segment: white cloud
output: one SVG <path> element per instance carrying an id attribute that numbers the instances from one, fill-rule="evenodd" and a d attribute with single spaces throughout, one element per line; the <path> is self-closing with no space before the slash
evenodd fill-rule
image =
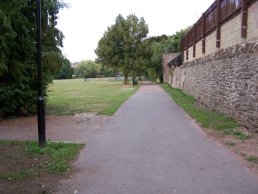
<path id="1" fill-rule="evenodd" d="M 177 31 L 193 24 L 214 1 L 214 0 L 194 0 L 162 0 L 158 1 L 150 0 L 74 0 L 63 0 L 72 6 L 68 9 L 62 10 L 59 15 L 58 28 L 65 34 L 63 53 L 65 55 L 73 62 L 80 61 L 86 59 L 92 59 L 96 58 L 94 51 L 96 48 L 99 40 L 102 36 L 107 27 L 113 24 L 117 15 L 121 14 L 125 17 L 133 12 L 138 17 L 143 17 L 149 26 L 149 36 L 160 35 L 164 34 L 171 35 Z"/>

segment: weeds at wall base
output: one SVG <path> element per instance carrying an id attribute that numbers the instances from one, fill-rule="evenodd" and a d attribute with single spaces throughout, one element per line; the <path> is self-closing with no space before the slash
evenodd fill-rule
<path id="1" fill-rule="evenodd" d="M 251 169 L 254 173 L 258 175 L 258 150 L 256 149 L 258 144 L 258 135 L 244 130 L 240 126 L 234 119 L 212 111 L 210 110 L 206 110 L 202 107 L 195 107 L 196 102 L 195 98 L 181 91 L 182 90 L 172 88 L 170 85 L 164 83 L 160 86 L 169 94 L 170 94 L 174 101 L 180 106 L 194 119 L 204 128 L 207 135 L 213 139 L 223 144 L 234 153 L 241 157 L 246 162 L 243 162 L 245 166 Z"/>
<path id="2" fill-rule="evenodd" d="M 231 129 L 235 129 L 233 128 L 239 127 L 239 124 L 232 118 L 219 113 L 208 110 L 202 108 L 198 108 L 194 105 L 196 101 L 196 99 L 192 96 L 188 95 L 179 89 L 175 89 L 170 86 L 170 85 L 162 83 L 161 86 L 168 94 L 170 94 L 174 101 L 180 106 L 193 118 L 203 127 L 206 128 L 210 128 L 218 130 Z"/>

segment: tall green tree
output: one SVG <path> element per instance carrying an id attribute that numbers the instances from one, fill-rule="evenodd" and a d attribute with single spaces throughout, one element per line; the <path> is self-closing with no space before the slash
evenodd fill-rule
<path id="1" fill-rule="evenodd" d="M 97 67 L 95 62 L 91 60 L 85 60 L 87 61 L 82 61 L 76 66 L 75 71 L 75 76 L 79 78 L 95 78 L 97 74 Z"/>
<path id="2" fill-rule="evenodd" d="M 34 111 L 36 106 L 37 80 L 37 67 L 35 63 L 36 47 L 35 49 L 36 29 L 36 1 L 32 0 L 1 0 L 0 3 L 0 105 L 0 116 L 10 115 L 24 113 L 29 113 Z M 66 4 L 58 0 L 45 0 L 40 2 L 42 3 L 42 63 L 44 67 L 44 77 L 45 92 L 48 84 L 51 82 L 53 77 L 62 65 L 62 55 L 59 48 L 62 47 L 63 33 L 56 28 L 57 22 L 57 15 L 60 9 L 66 7 Z"/>
<path id="3" fill-rule="evenodd" d="M 167 43 L 168 45 L 166 49 L 166 53 L 174 53 L 181 52 L 181 40 L 186 33 L 189 29 L 189 26 L 188 28 L 182 29 L 176 32 L 175 34 L 168 38 Z"/>
<path id="4" fill-rule="evenodd" d="M 165 35 L 160 35 L 162 36 L 151 37 L 144 40 L 144 44 L 149 45 L 146 47 L 148 54 L 149 52 L 149 56 L 147 59 L 147 64 L 148 64 L 145 69 L 145 73 L 149 79 L 155 81 L 158 79 L 162 80 L 162 57 L 163 55 L 166 51 L 169 45 L 168 39 L 169 41 L 169 36 Z"/>
<path id="5" fill-rule="evenodd" d="M 110 67 L 115 67 L 120 69 L 123 73 L 125 77 L 124 82 L 126 84 L 128 84 L 128 76 L 131 72 L 134 78 L 135 71 L 137 73 L 138 65 L 142 63 L 142 59 L 140 59 L 138 54 L 142 48 L 143 40 L 147 37 L 148 31 L 148 26 L 145 22 L 144 18 L 139 18 L 132 14 L 125 19 L 122 15 L 118 15 L 115 21 L 115 24 L 109 27 L 100 40 L 99 40 L 97 49 L 95 51 L 98 57 L 97 61 L 101 63 Z"/>
<path id="6" fill-rule="evenodd" d="M 71 66 L 71 65 L 70 61 L 66 58 L 64 58 L 62 64 L 61 68 L 58 72 L 58 74 L 54 77 L 57 79 L 71 79 L 74 73 L 74 69 Z"/>
<path id="7" fill-rule="evenodd" d="M 148 65 L 146 69 L 146 73 L 149 79 L 156 81 L 157 79 L 162 81 L 162 74 L 163 76 L 162 67 L 162 60 L 163 54 L 168 53 L 176 53 L 181 51 L 181 40 L 184 35 L 188 30 L 190 28 L 186 28 L 176 32 L 176 33 L 171 36 L 163 35 L 149 38 L 144 40 L 144 43 L 148 45 L 147 50 L 150 56 L 147 63 Z"/>

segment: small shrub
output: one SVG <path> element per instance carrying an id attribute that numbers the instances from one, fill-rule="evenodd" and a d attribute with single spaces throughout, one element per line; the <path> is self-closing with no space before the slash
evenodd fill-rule
<path id="1" fill-rule="evenodd" d="M 236 144 L 236 143 L 232 141 L 229 141 L 225 143 L 225 145 L 230 146 L 235 146 Z"/>
<path id="2" fill-rule="evenodd" d="M 246 160 L 248 160 L 250 162 L 254 163 L 258 163 L 258 157 L 256 156 L 248 156 L 247 158 L 246 156 Z"/>
<path id="3" fill-rule="evenodd" d="M 233 135 L 242 140 L 245 140 L 251 138 L 251 135 L 248 134 L 241 131 L 235 131 L 234 130 Z"/>
<path id="4" fill-rule="evenodd" d="M 238 138 L 238 139 L 245 140 L 251 138 L 251 135 L 247 133 L 243 132 L 239 130 L 233 129 L 225 129 L 223 130 L 225 135 L 232 135 Z"/>
<path id="5" fill-rule="evenodd" d="M 240 152 L 240 155 L 243 157 L 247 157 L 247 154 L 243 152 Z"/>
<path id="6" fill-rule="evenodd" d="M 225 135 L 231 135 L 233 133 L 233 129 L 224 129 L 223 131 Z"/>

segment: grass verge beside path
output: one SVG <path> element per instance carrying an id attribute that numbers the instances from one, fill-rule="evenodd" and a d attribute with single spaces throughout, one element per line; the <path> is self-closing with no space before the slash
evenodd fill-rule
<path id="1" fill-rule="evenodd" d="M 39 148 L 37 142 L 0 141 L 0 188 L 0 193 L 20 193 L 24 194 L 47 193 L 53 193 L 58 187 L 58 181 L 69 176 L 71 172 L 71 165 L 73 161 L 77 158 L 79 151 L 83 148 L 84 144 L 60 143 L 56 143 L 48 142 L 46 148 Z"/>
<path id="2" fill-rule="evenodd" d="M 56 173 L 69 171 L 71 167 L 71 162 L 76 159 L 78 155 L 80 150 L 83 148 L 84 144 L 64 143 L 58 143 L 48 142 L 46 148 L 41 148 L 38 146 L 38 142 L 34 142 L 4 141 L 0 140 L 0 147 L 1 153 L 0 160 L 1 168 L 0 179 L 3 180 L 7 179 L 10 180 L 16 180 L 23 179 L 32 178 L 41 174 L 42 173 Z"/>
<path id="3" fill-rule="evenodd" d="M 89 112 L 96 112 L 100 114 L 107 115 L 112 115 L 124 102 L 130 96 L 135 93 L 138 87 L 134 87 L 134 88 L 130 85 L 123 85 L 123 81 L 86 81 L 86 82 L 82 79 L 72 79 L 70 80 L 55 80 L 53 84 L 49 89 L 48 97 L 47 102 L 47 114 L 62 115 L 71 115 L 76 113 Z"/>
<path id="4" fill-rule="evenodd" d="M 238 154 L 248 163 L 244 163 L 247 167 L 251 169 L 254 173 L 258 174 L 258 153 L 257 149 L 258 141 L 258 135 L 250 132 L 240 127 L 238 123 L 233 119 L 222 114 L 196 106 L 196 102 L 195 98 L 182 92 L 181 90 L 172 88 L 170 85 L 164 83 L 160 85 L 166 92 L 172 96 L 173 100 L 187 112 L 193 118 L 201 125 L 208 136 L 224 145 L 234 153 Z"/>
<path id="5" fill-rule="evenodd" d="M 181 91 L 182 90 L 172 88 L 170 85 L 166 84 L 161 84 L 161 86 L 166 92 L 170 94 L 175 102 L 180 106 L 188 113 L 189 113 L 192 118 L 196 119 L 196 120 L 202 127 L 206 128 L 221 129 L 219 130 L 228 129 L 232 129 L 238 127 L 239 125 L 234 119 L 213 111 L 208 110 L 195 107 L 195 103 L 196 101 L 194 97 L 188 95 Z"/>

